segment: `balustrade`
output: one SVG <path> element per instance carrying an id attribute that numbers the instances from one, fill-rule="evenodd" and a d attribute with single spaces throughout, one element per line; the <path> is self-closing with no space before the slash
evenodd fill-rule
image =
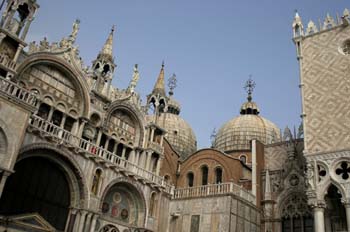
<path id="1" fill-rule="evenodd" d="M 233 194 L 253 203 L 255 202 L 255 196 L 247 190 L 240 186 L 232 182 L 228 182 L 226 183 L 216 184 L 199 186 L 193 187 L 183 188 L 179 188 L 174 190 L 173 199 L 177 199 L 192 198 L 200 197 L 213 196 L 229 194 Z"/>
<path id="2" fill-rule="evenodd" d="M 13 82 L 4 78 L 5 77 L 0 77 L 0 91 L 6 94 L 7 96 L 12 97 L 16 99 L 26 103 L 30 105 L 35 107 L 37 99 L 35 95 L 31 93 L 27 90 Z"/>
<path id="3" fill-rule="evenodd" d="M 123 159 L 115 154 L 84 139 L 80 138 L 65 130 L 43 119 L 36 115 L 31 116 L 30 126 L 34 128 L 51 137 L 55 138 L 63 144 L 74 147 L 79 149 L 79 152 L 84 152 L 89 154 L 100 158 L 118 167 L 122 170 L 129 172 L 150 181 L 151 182 L 164 187 L 166 192 L 171 193 L 173 187 L 169 185 L 164 181 L 164 177 L 159 176 L 140 167 L 134 164 L 127 160 Z"/>

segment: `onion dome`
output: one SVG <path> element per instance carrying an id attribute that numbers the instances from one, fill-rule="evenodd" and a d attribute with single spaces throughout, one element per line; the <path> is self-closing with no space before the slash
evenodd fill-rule
<path id="1" fill-rule="evenodd" d="M 261 116 L 259 116 L 260 111 L 256 103 L 252 101 L 252 97 L 251 95 L 254 88 L 255 84 L 250 78 L 247 83 L 246 87 L 248 94 L 248 101 L 242 104 L 240 111 L 241 115 L 232 119 L 226 123 L 221 127 L 216 135 L 214 143 L 214 148 L 225 152 L 229 152 L 237 150 L 250 150 L 250 140 L 256 139 L 265 144 L 269 144 L 278 141 L 280 138 L 280 130 L 275 124 Z"/>

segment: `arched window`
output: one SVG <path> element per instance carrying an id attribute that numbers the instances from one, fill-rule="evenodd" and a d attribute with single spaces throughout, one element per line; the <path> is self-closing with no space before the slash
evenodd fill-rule
<path id="1" fill-rule="evenodd" d="M 94 195 L 97 195 L 98 194 L 98 190 L 101 178 L 102 172 L 102 170 L 100 169 L 96 169 L 95 173 L 93 177 L 91 190 Z"/>
<path id="2" fill-rule="evenodd" d="M 194 183 L 194 174 L 191 172 L 190 171 L 187 175 L 187 183 L 188 187 L 193 187 Z"/>
<path id="3" fill-rule="evenodd" d="M 221 167 L 217 167 L 215 170 L 215 183 L 218 184 L 222 183 L 222 172 L 223 172 Z"/>
<path id="4" fill-rule="evenodd" d="M 306 196 L 304 197 L 300 194 L 292 194 L 286 201 L 282 202 L 282 232 L 300 232 L 298 231 L 310 232 L 314 231 L 313 228 L 313 219 L 311 211 L 307 203 Z"/>
<path id="5" fill-rule="evenodd" d="M 154 192 L 151 194 L 150 201 L 149 215 L 153 217 L 155 216 L 156 206 L 156 193 Z"/>
<path id="6" fill-rule="evenodd" d="M 247 157 L 244 155 L 242 155 L 241 154 L 240 159 L 245 165 L 247 161 Z"/>
<path id="7" fill-rule="evenodd" d="M 48 105 L 44 103 L 42 103 L 39 108 L 37 114 L 40 117 L 46 120 L 48 119 L 48 117 L 50 110 L 51 107 Z"/>
<path id="8" fill-rule="evenodd" d="M 203 166 L 201 169 L 202 175 L 202 185 L 207 185 L 208 183 L 208 168 L 207 166 Z"/>

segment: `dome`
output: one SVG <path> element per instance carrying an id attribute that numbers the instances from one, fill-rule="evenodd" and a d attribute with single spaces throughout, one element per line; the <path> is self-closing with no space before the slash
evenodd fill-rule
<path id="1" fill-rule="evenodd" d="M 164 124 L 163 128 L 167 131 L 165 137 L 178 154 L 180 155 L 181 159 L 185 159 L 188 156 L 194 153 L 197 149 L 197 144 L 196 137 L 192 129 L 188 123 L 182 118 L 178 115 L 171 113 L 163 113 L 162 116 L 164 116 Z M 153 117 L 155 116 L 150 116 Z"/>
<path id="2" fill-rule="evenodd" d="M 247 102 L 243 103 L 240 109 L 240 113 L 241 115 L 232 119 L 223 125 L 219 130 L 215 137 L 214 148 L 226 152 L 237 150 L 250 150 L 250 141 L 254 139 L 258 140 L 265 144 L 269 144 L 278 141 L 280 138 L 280 130 L 275 124 L 259 115 L 260 111 L 256 103 L 252 101 L 252 92 L 255 86 L 254 80 L 249 79 L 246 84 L 245 88 L 248 94 Z"/>
<path id="3" fill-rule="evenodd" d="M 250 142 L 252 139 L 256 139 L 265 144 L 273 143 L 280 139 L 280 131 L 278 127 L 270 121 L 258 115 L 254 114 L 244 114 L 230 120 L 221 127 L 218 132 L 215 139 L 214 146 L 217 149 L 222 151 L 227 152 L 234 150 L 246 150 L 250 149 Z"/>

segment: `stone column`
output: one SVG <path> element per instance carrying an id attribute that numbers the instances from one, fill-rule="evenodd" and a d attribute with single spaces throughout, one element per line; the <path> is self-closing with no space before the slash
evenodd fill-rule
<path id="1" fill-rule="evenodd" d="M 106 136 L 106 141 L 104 147 L 105 150 L 109 150 L 108 149 L 110 138 Z"/>
<path id="2" fill-rule="evenodd" d="M 147 157 L 146 162 L 146 170 L 151 171 L 150 169 L 151 169 L 150 165 L 151 167 L 151 161 L 152 153 L 150 152 L 146 152 L 147 155 L 145 156 Z"/>
<path id="3" fill-rule="evenodd" d="M 78 232 L 83 232 L 85 221 L 87 212 L 84 210 L 83 210 L 80 212 L 81 214 L 79 223 Z"/>
<path id="4" fill-rule="evenodd" d="M 85 226 L 84 232 L 85 232 L 86 230 L 87 232 L 90 227 L 91 223 L 91 219 L 93 215 L 92 213 L 88 213 L 86 217 Z"/>
<path id="5" fill-rule="evenodd" d="M 0 33 L 0 44 L 1 44 L 3 40 L 6 36 L 6 34 L 2 33 Z"/>
<path id="6" fill-rule="evenodd" d="M 161 164 L 163 159 L 160 157 L 159 157 L 157 161 L 157 162 L 156 166 L 157 164 L 156 169 L 156 175 L 159 175 L 160 171 Z"/>
<path id="7" fill-rule="evenodd" d="M 49 122 L 51 122 L 52 116 L 55 109 L 53 108 L 55 107 L 50 106 L 50 109 L 47 120 Z"/>
<path id="8" fill-rule="evenodd" d="M 70 232 L 74 231 L 73 230 L 74 223 L 76 216 L 77 210 L 73 208 L 71 208 L 69 212 L 69 215 L 66 223 L 65 230 L 65 231 Z"/>
<path id="9" fill-rule="evenodd" d="M 121 158 L 124 159 L 125 159 L 126 149 L 123 145 L 122 155 Z"/>
<path id="10" fill-rule="evenodd" d="M 314 216 L 314 227 L 315 231 L 320 232 L 325 232 L 324 214 L 325 207 L 323 206 L 319 206 L 319 205 L 313 208 Z"/>
<path id="11" fill-rule="evenodd" d="M 130 153 L 129 161 L 134 164 L 135 160 L 135 150 L 132 150 Z"/>
<path id="12" fill-rule="evenodd" d="M 78 135 L 77 135 L 80 139 L 82 136 L 83 132 L 86 122 L 87 124 L 87 119 L 83 118 L 82 117 L 81 122 L 79 128 Z"/>
<path id="13" fill-rule="evenodd" d="M 30 26 L 33 20 L 33 18 L 29 18 L 28 21 L 27 21 L 22 33 L 21 38 L 23 40 L 25 40 L 25 38 L 28 32 Z"/>
<path id="14" fill-rule="evenodd" d="M 73 230 L 71 231 L 78 231 L 79 227 L 80 221 L 81 216 L 79 212 L 76 212 L 76 215 L 74 223 Z"/>
<path id="15" fill-rule="evenodd" d="M 95 232 L 96 223 L 99 216 L 100 215 L 94 214 L 96 215 L 93 215 L 90 228 L 89 232 Z"/>
<path id="16" fill-rule="evenodd" d="M 347 230 L 349 232 L 350 232 L 350 202 L 346 202 L 345 204 L 344 202 L 344 205 L 346 212 Z"/>
<path id="17" fill-rule="evenodd" d="M 4 171 L 2 172 L 4 172 L 0 180 L 0 199 L 2 195 L 2 194 L 6 181 L 8 177 L 11 173 Z"/>
<path id="18" fill-rule="evenodd" d="M 155 129 L 153 128 L 151 128 L 151 130 L 150 141 L 153 142 Z"/>
<path id="19" fill-rule="evenodd" d="M 19 44 L 17 50 L 13 59 L 14 62 L 17 62 L 18 59 L 20 54 L 22 51 L 24 47 L 22 44 Z"/>
<path id="20" fill-rule="evenodd" d="M 96 142 L 96 144 L 99 148 L 100 144 L 100 143 L 102 135 L 102 128 L 99 128 L 97 137 Z"/>

